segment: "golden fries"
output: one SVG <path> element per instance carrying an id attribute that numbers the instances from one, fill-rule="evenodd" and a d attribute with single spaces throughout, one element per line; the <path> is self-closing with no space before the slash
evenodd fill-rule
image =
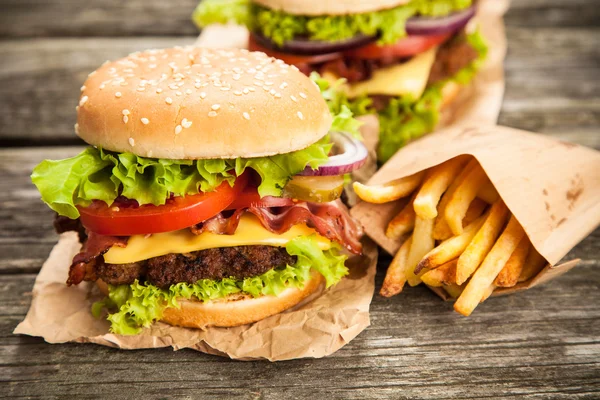
<path id="1" fill-rule="evenodd" d="M 461 314 L 466 316 L 470 315 L 480 302 L 489 287 L 493 282 L 504 266 L 526 233 L 518 222 L 513 216 L 487 256 L 480 267 L 473 275 L 461 295 L 454 304 L 454 309 Z"/>
<path id="2" fill-rule="evenodd" d="M 421 279 L 415 274 L 415 269 L 418 263 L 422 258 L 426 254 L 433 249 L 435 243 L 432 236 L 433 224 L 433 219 L 426 220 L 417 216 L 415 220 L 415 227 L 413 233 L 407 264 L 407 280 L 410 286 L 415 286 L 421 283 Z"/>
<path id="3" fill-rule="evenodd" d="M 406 205 L 388 224 L 386 231 L 386 236 L 393 239 L 397 239 L 401 238 L 405 234 L 411 232 L 414 228 L 416 214 L 415 213 L 412 201 L 416 197 L 416 192 L 411 199 Z"/>
<path id="4" fill-rule="evenodd" d="M 425 180 L 414 201 L 414 210 L 417 215 L 424 219 L 434 219 L 437 215 L 437 206 L 442 195 L 467 162 L 466 157 L 457 157 L 432 168 L 430 173 Z"/>
<path id="5" fill-rule="evenodd" d="M 404 242 L 388 267 L 386 274 L 380 293 L 383 297 L 391 297 L 401 292 L 407 279 L 406 276 L 407 262 L 408 254 L 412 240 L 412 236 Z"/>
<path id="6" fill-rule="evenodd" d="M 486 182 L 487 178 L 483 170 L 479 166 L 470 172 L 459 185 L 450 198 L 448 203 L 444 212 L 444 216 L 452 232 L 456 235 L 462 234 L 463 229 L 462 222 L 472 201 L 474 200 L 480 187 Z"/>
<path id="7" fill-rule="evenodd" d="M 416 267 L 415 272 L 417 275 L 423 268 L 430 269 L 434 269 L 460 256 L 478 231 L 485 221 L 485 217 L 482 216 L 468 226 L 462 234 L 454 237 L 443 242 L 428 253 L 423 257 Z"/>
<path id="8" fill-rule="evenodd" d="M 396 200 L 409 195 L 419 186 L 424 176 L 425 172 L 422 171 L 407 177 L 402 178 L 384 185 L 366 185 L 356 182 L 353 185 L 354 190 L 359 198 L 370 203 L 379 204 L 385 203 Z"/>
<path id="9" fill-rule="evenodd" d="M 477 197 L 482 200 L 489 204 L 493 204 L 499 199 L 499 195 L 492 183 L 488 180 L 484 185 L 480 187 L 477 193 Z"/>
<path id="10" fill-rule="evenodd" d="M 530 246 L 529 238 L 524 237 L 510 257 L 501 271 L 494 281 L 494 285 L 500 287 L 511 287 L 517 284 L 520 275 L 524 265 Z"/>
<path id="11" fill-rule="evenodd" d="M 422 281 L 427 285 L 437 287 L 445 285 L 450 285 L 455 283 L 456 277 L 456 268 L 457 260 L 453 260 L 442 265 L 435 269 L 429 271 L 425 273 L 421 276 Z"/>
<path id="12" fill-rule="evenodd" d="M 548 263 L 535 249 L 531 246 L 522 270 L 517 282 L 523 282 L 527 281 L 537 275 Z"/>
<path id="13" fill-rule="evenodd" d="M 455 192 L 459 185 L 472 170 L 478 167 L 477 161 L 473 159 L 467 164 L 448 188 L 441 198 L 438 207 L 438 215 L 435 220 L 433 236 L 437 240 L 445 240 L 452 236 L 452 233 L 444 216 L 447 205 L 454 192 Z"/>
<path id="14" fill-rule="evenodd" d="M 406 235 L 410 235 L 400 248 L 388 268 L 380 294 L 388 298 L 400 293 L 407 282 L 412 287 L 422 282 L 431 287 L 442 287 L 455 301 L 454 310 L 468 317 L 479 304 L 489 298 L 497 288 L 512 287 L 521 282 L 529 280 L 542 270 L 547 263 L 535 249 L 516 218 L 512 215 L 478 162 L 473 158 L 462 156 L 447 161 L 427 170 L 385 185 L 373 186 L 354 184 L 355 190 L 360 198 L 366 201 L 379 204 L 405 197 L 401 211 L 391 219 L 386 228 L 386 236 L 397 241 Z"/>
<path id="15" fill-rule="evenodd" d="M 465 282 L 481 264 L 493 245 L 495 241 L 502 229 L 509 213 L 508 209 L 502 201 L 498 200 L 492 207 L 491 210 L 484 223 L 471 242 L 460 256 L 458 260 L 457 269 L 457 284 L 461 284 Z"/>

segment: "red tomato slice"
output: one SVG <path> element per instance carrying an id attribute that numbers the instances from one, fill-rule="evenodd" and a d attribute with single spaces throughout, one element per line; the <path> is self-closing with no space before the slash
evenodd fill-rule
<path id="1" fill-rule="evenodd" d="M 391 58 L 408 57 L 425 52 L 431 48 L 440 44 L 449 39 L 452 33 L 448 33 L 437 35 L 410 35 L 394 44 L 390 45 L 380 46 L 375 43 L 352 50 L 345 53 L 348 57 L 364 59 L 374 59 Z"/>
<path id="2" fill-rule="evenodd" d="M 227 208 L 244 189 L 248 182 L 248 176 L 244 174 L 237 178 L 233 187 L 224 181 L 215 191 L 169 199 L 166 204 L 158 206 L 150 205 L 145 205 L 137 207 L 119 207 L 115 205 L 108 207 L 103 201 L 96 201 L 87 207 L 78 207 L 82 224 L 89 230 L 102 235 L 121 236 L 167 232 L 187 228 L 212 217 Z"/>
<path id="3" fill-rule="evenodd" d="M 297 66 L 298 67 L 321 63 L 342 57 L 342 53 L 338 52 L 307 56 L 295 55 L 276 51 L 265 47 L 258 44 L 254 38 L 250 34 L 248 49 L 251 51 L 258 51 L 266 53 L 267 55 L 281 60 L 288 64 Z"/>
<path id="4" fill-rule="evenodd" d="M 256 187 L 248 185 L 227 208 L 227 210 L 231 210 L 247 208 L 251 206 L 260 208 L 267 207 L 280 207 L 293 205 L 294 201 L 289 198 L 285 198 L 270 196 L 260 197 Z"/>

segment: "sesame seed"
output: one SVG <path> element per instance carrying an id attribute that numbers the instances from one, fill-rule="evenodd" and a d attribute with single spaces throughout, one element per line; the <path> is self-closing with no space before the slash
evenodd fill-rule
<path id="1" fill-rule="evenodd" d="M 295 96 L 291 95 L 290 97 L 292 101 L 297 102 L 297 98 Z"/>
<path id="2" fill-rule="evenodd" d="M 249 91 L 251 92 L 255 92 L 256 89 L 253 87 L 249 87 Z"/>
<path id="3" fill-rule="evenodd" d="M 121 98 L 122 95 L 121 92 L 116 92 L 115 95 L 116 98 Z"/>
<path id="4" fill-rule="evenodd" d="M 217 115 L 218 114 L 214 111 L 210 111 L 208 114 L 209 117 L 216 117 Z"/>
<path id="5" fill-rule="evenodd" d="M 88 100 L 88 96 L 84 96 L 80 99 L 79 106 L 83 106 Z"/>
<path id="6" fill-rule="evenodd" d="M 145 125 L 148 125 L 150 121 L 148 120 L 150 119 L 145 118 L 141 118 L 141 122 Z"/>
<path id="7" fill-rule="evenodd" d="M 177 134 L 181 133 L 182 129 L 182 126 L 181 125 L 177 125 L 175 128 L 175 134 Z"/>
<path id="8" fill-rule="evenodd" d="M 269 93 L 272 95 L 275 95 L 277 92 L 273 89 L 271 89 Z"/>
<path id="9" fill-rule="evenodd" d="M 124 115 L 126 116 L 123 116 L 123 121 L 126 125 L 127 124 L 129 119 L 128 116 Z"/>
<path id="10" fill-rule="evenodd" d="M 233 92 L 234 94 L 234 95 L 238 96 L 242 95 L 242 91 L 237 90 Z"/>
<path id="11" fill-rule="evenodd" d="M 182 124 L 183 128 L 187 128 L 186 129 L 191 127 L 192 125 L 192 121 L 188 121 L 188 120 L 184 118 L 182 121 L 181 126 Z"/>
<path id="12" fill-rule="evenodd" d="M 230 87 L 223 87 L 219 90 L 224 91 L 229 91 L 230 89 Z"/>
<path id="13" fill-rule="evenodd" d="M 170 105 L 171 103 L 172 105 L 173 100 L 171 99 L 173 98 L 167 97 L 165 100 L 166 103 Z"/>
<path id="14" fill-rule="evenodd" d="M 239 74 L 234 74 L 232 77 L 232 79 L 237 81 L 238 80 L 240 79 L 241 75 Z"/>
<path id="15" fill-rule="evenodd" d="M 99 90 L 100 88 L 101 90 L 105 88 L 105 84 L 103 83 L 99 86 Z"/>
<path id="16" fill-rule="evenodd" d="M 79 135 L 79 127 L 78 123 L 75 123 L 74 126 L 75 133 Z"/>
<path id="17" fill-rule="evenodd" d="M 243 116 L 246 120 L 250 120 L 250 116 L 249 113 L 245 112 L 244 111 Z"/>
<path id="18" fill-rule="evenodd" d="M 212 110 L 216 110 L 215 111 L 220 109 L 220 105 L 218 104 L 213 104 L 211 107 Z"/>
<path id="19" fill-rule="evenodd" d="M 184 92 L 187 94 L 192 94 L 192 90 L 190 89 L 188 89 Z"/>
<path id="20" fill-rule="evenodd" d="M 132 147 L 135 146 L 135 140 L 133 138 L 129 138 L 129 143 Z"/>
<path id="21" fill-rule="evenodd" d="M 195 86 L 195 88 L 199 89 L 201 87 L 201 83 L 200 82 L 196 82 L 194 86 Z"/>
<path id="22" fill-rule="evenodd" d="M 280 89 L 284 89 L 289 85 L 285 82 L 283 82 L 280 86 L 279 85 Z"/>
<path id="23" fill-rule="evenodd" d="M 145 91 L 145 87 L 141 87 L 143 86 L 139 87 L 138 86 L 137 91 L 141 92 Z"/>
<path id="24" fill-rule="evenodd" d="M 276 93 L 275 96 L 275 98 L 281 98 L 282 97 L 280 93 Z"/>
<path id="25" fill-rule="evenodd" d="M 83 93 L 84 90 L 86 90 L 86 86 L 84 85 L 83 86 L 82 85 L 80 89 Z"/>
<path id="26" fill-rule="evenodd" d="M 181 96 L 183 93 L 181 91 L 177 91 L 176 94 L 176 96 Z"/>
<path id="27" fill-rule="evenodd" d="M 202 99 L 206 98 L 207 94 L 205 92 L 201 92 L 200 95 L 200 96 Z"/>
<path id="28" fill-rule="evenodd" d="M 298 110 L 297 115 L 300 120 L 303 120 L 304 118 L 303 114 L 301 114 L 303 113 L 299 111 Z"/>
<path id="29" fill-rule="evenodd" d="M 265 84 L 266 86 L 270 86 L 274 84 L 273 83 L 272 81 L 266 81 Z"/>
<path id="30" fill-rule="evenodd" d="M 161 94 L 163 90 L 161 88 L 157 88 L 156 91 L 156 93 L 160 94 L 160 92 Z"/>
<path id="31" fill-rule="evenodd" d="M 305 93 L 301 92 L 300 91 L 299 95 L 301 98 L 306 99 L 307 97 L 307 95 Z"/>
<path id="32" fill-rule="evenodd" d="M 130 114 L 130 111 L 127 109 L 123 109 L 122 112 L 122 114 L 126 116 Z"/>

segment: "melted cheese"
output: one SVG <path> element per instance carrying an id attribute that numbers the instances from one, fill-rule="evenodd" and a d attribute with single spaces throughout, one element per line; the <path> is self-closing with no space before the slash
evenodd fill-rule
<path id="1" fill-rule="evenodd" d="M 286 232 L 279 235 L 266 230 L 254 215 L 246 213 L 241 218 L 236 232 L 232 235 L 222 235 L 206 232 L 196 236 L 188 229 L 171 232 L 155 234 L 150 236 L 142 235 L 135 235 L 130 237 L 125 248 L 113 246 L 104 256 L 105 263 L 113 264 L 123 264 L 135 262 L 172 253 L 186 253 L 213 248 L 253 245 L 265 245 L 279 247 L 283 247 L 291 240 L 299 236 L 315 234 L 317 232 L 303 224 L 296 225 Z M 331 248 L 331 241 L 317 234 L 318 245 L 323 251 Z"/>
<path id="2" fill-rule="evenodd" d="M 347 90 L 348 96 L 352 98 L 364 94 L 370 95 L 411 96 L 416 100 L 421 97 L 427 85 L 431 69 L 436 57 L 437 47 L 435 47 L 414 57 L 407 62 L 376 70 L 373 74 L 372 78 L 366 81 L 348 85 Z"/>

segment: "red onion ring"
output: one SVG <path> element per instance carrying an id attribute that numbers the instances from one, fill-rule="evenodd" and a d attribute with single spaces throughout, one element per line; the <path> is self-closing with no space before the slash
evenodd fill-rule
<path id="1" fill-rule="evenodd" d="M 329 161 L 325 164 L 314 170 L 309 166 L 303 171 L 297 174 L 303 176 L 319 176 L 342 175 L 355 170 L 363 166 L 367 162 L 368 151 L 362 142 L 354 138 L 350 135 L 344 132 L 331 132 L 330 136 L 335 145 L 342 152 L 329 157 Z"/>
<path id="2" fill-rule="evenodd" d="M 296 55 L 317 55 L 338 52 L 366 45 L 376 40 L 376 36 L 358 35 L 352 38 L 346 40 L 333 42 L 319 41 L 311 40 L 307 38 L 295 38 L 285 42 L 283 46 L 278 46 L 268 38 L 257 32 L 252 32 L 251 34 L 258 44 L 269 49 L 277 51 L 285 52 Z"/>
<path id="3" fill-rule="evenodd" d="M 465 26 L 468 22 L 476 13 L 476 6 L 472 6 L 459 12 L 454 13 L 444 17 L 414 17 L 407 20 L 405 28 L 408 35 L 434 35 L 457 31 Z"/>

